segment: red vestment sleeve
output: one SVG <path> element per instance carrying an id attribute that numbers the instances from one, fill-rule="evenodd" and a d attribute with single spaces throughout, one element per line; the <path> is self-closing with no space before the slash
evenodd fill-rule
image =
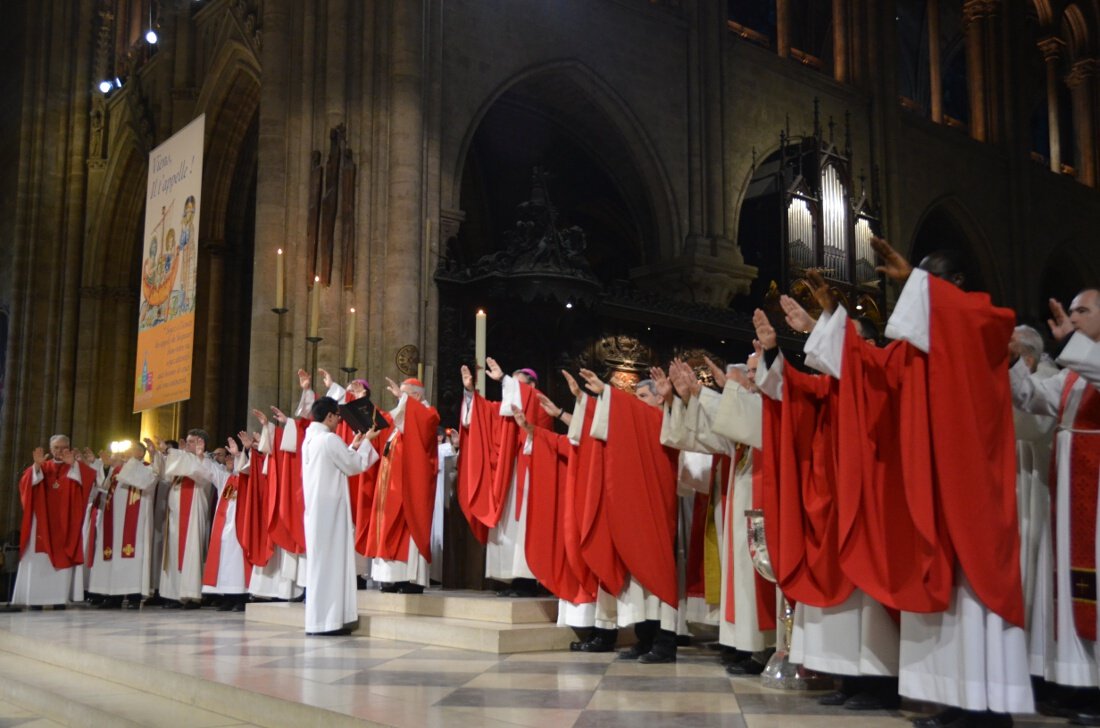
<path id="1" fill-rule="evenodd" d="M 483 520 L 491 510 L 490 493 L 497 452 L 494 427 L 500 419 L 494 406 L 476 393 L 472 394 L 470 424 L 460 427 L 460 444 L 457 465 L 456 496 L 465 517 L 478 541 L 484 545 L 487 541 L 488 526 Z"/>
<path id="2" fill-rule="evenodd" d="M 613 595 L 617 595 L 625 585 L 626 568 L 614 546 L 608 512 L 608 503 L 605 472 L 605 455 L 606 445 L 603 441 L 587 436 L 588 452 L 581 454 L 582 460 L 581 467 L 587 470 L 587 477 L 582 494 L 580 528 L 580 552 L 586 565 L 593 573 L 604 590 Z M 586 441 L 582 439 L 582 449 Z"/>
<path id="3" fill-rule="evenodd" d="M 987 294 L 966 292 L 929 275 L 930 337 L 928 374 L 936 491 L 958 560 L 980 602 L 1012 624 L 1023 627 L 1025 622 L 1020 565 L 1020 546 L 1016 497 L 1016 470 L 1014 429 L 1008 370 L 1008 345 L 1016 321 L 1012 310 L 993 307 Z"/>
<path id="4" fill-rule="evenodd" d="M 294 427 L 296 431 L 297 447 L 295 452 L 277 450 L 276 463 L 278 470 L 276 496 L 271 512 L 270 535 L 273 542 L 288 552 L 298 554 L 305 553 L 304 518 L 304 496 L 302 488 L 302 473 L 300 455 L 305 434 L 310 422 L 303 417 L 296 420 L 288 420 L 287 427 Z M 277 442 L 281 440 L 281 432 L 277 431 Z"/>
<path id="5" fill-rule="evenodd" d="M 660 444 L 662 411 L 612 387 L 608 392 L 611 397 L 607 440 L 604 453 L 604 484 L 607 498 L 606 511 L 615 548 L 631 577 L 664 602 L 674 607 L 678 605 L 678 589 L 675 553 L 677 452 Z"/>
<path id="6" fill-rule="evenodd" d="M 356 500 L 351 501 L 355 531 L 355 547 L 358 552 L 365 555 L 369 544 L 370 520 L 376 490 L 382 452 L 383 447 L 390 437 L 393 424 L 392 418 L 388 412 L 383 411 L 379 412 L 388 426 L 378 432 L 377 436 L 371 441 L 371 445 L 380 457 L 365 471 L 353 477 L 358 479 L 358 485 L 354 492 Z"/>
<path id="7" fill-rule="evenodd" d="M 565 501 L 565 486 L 568 475 L 568 463 L 572 447 L 566 438 L 543 428 L 536 428 L 533 434 L 525 544 L 527 563 L 535 577 L 556 596 L 574 603 L 589 602 L 594 599 L 594 592 L 590 595 L 585 592 L 569 563 L 566 546 L 568 535 L 563 524 L 570 504 Z"/>
<path id="8" fill-rule="evenodd" d="M 249 453 L 250 466 L 248 474 L 241 474 L 238 479 L 236 522 L 237 535 L 249 564 L 264 567 L 273 553 L 273 545 L 269 538 L 266 526 L 264 501 L 267 496 L 266 476 L 263 472 L 263 462 L 266 456 L 252 448 Z M 270 470 L 275 470 L 272 462 Z"/>
<path id="9" fill-rule="evenodd" d="M 783 370 L 783 394 L 780 418 L 778 498 L 778 518 L 767 515 L 765 524 L 769 549 L 780 588 L 790 599 L 819 607 L 828 607 L 842 603 L 852 593 L 854 586 L 840 568 L 837 539 L 835 413 L 834 402 L 838 381 L 830 377 L 806 374 L 787 364 Z"/>

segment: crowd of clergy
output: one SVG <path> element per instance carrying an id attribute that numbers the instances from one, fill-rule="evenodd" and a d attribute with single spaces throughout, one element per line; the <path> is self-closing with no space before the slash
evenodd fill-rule
<path id="1" fill-rule="evenodd" d="M 33 607 L 93 599 L 106 608 L 156 603 L 188 609 L 217 594 L 222 608 L 242 610 L 247 599 L 305 599 L 305 631 L 312 635 L 347 634 L 357 623 L 356 590 L 368 579 L 386 592 L 418 594 L 439 578 L 447 473 L 466 522 L 486 550 L 485 577 L 505 583 L 504 596 L 557 596 L 559 624 L 577 630 L 576 652 L 619 651 L 619 658 L 646 664 L 674 662 L 691 624 L 716 626 L 718 658 L 731 675 L 759 675 L 784 637 L 784 614 L 793 606 L 789 661 L 835 678 L 836 689 L 815 699 L 854 710 L 895 709 L 903 697 L 942 706 L 913 720 L 920 727 L 1012 725 L 1011 715 L 1041 712 L 1100 726 L 1100 672 L 1097 665 L 1096 530 L 1100 509 L 1100 289 L 1083 289 L 1066 308 L 1052 299 L 1049 325 L 1057 360 L 1045 353 L 1043 336 L 967 286 L 955 255 L 932 253 L 916 268 L 876 237 L 881 272 L 902 287 L 883 337 L 867 319 L 850 317 L 818 272 L 808 272 L 819 318 L 787 296 L 779 300 L 788 328 L 808 334 L 800 351 L 783 351 L 769 317 L 756 310 L 754 353 L 745 364 L 655 367 L 630 393 L 602 381 L 593 371 L 561 372 L 575 400 L 560 405 L 539 391 L 537 372 L 521 368 L 507 374 L 489 357 L 485 374 L 501 384 L 501 401 L 486 401 L 463 366 L 464 399 L 453 439 L 417 379 L 386 383 L 397 405 L 360 433 L 342 419 L 340 406 L 372 394 L 365 379 L 342 386 L 318 369 L 327 393 L 316 397 L 310 374 L 300 369 L 301 400 L 293 416 L 252 410 L 259 430 L 241 433 L 213 452 L 208 434 L 191 429 L 182 445 L 153 438 L 120 456 L 97 456 L 56 435 L 21 477 L 21 560 L 11 603 Z M 749 512 L 762 516 L 766 543 L 750 537 Z"/>

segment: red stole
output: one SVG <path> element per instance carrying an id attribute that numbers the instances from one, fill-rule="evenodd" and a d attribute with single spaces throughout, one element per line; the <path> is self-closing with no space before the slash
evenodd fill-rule
<path id="1" fill-rule="evenodd" d="M 190 515 L 193 503 L 195 483 L 191 478 L 178 478 L 180 489 L 180 508 L 177 551 L 178 555 L 178 570 L 182 572 L 190 521 Z"/>
<path id="2" fill-rule="evenodd" d="M 574 603 L 586 603 L 594 601 L 598 585 L 596 576 L 586 562 L 582 550 L 582 524 L 584 516 L 585 494 L 589 479 L 589 466 L 593 441 L 588 433 L 595 404 L 593 398 L 587 398 L 581 428 L 582 433 L 578 446 L 569 446 L 566 474 L 560 500 L 560 520 L 566 559 L 580 587 L 580 591 L 585 597 Z"/>
<path id="3" fill-rule="evenodd" d="M 1095 641 L 1097 637 L 1096 538 L 1096 518 L 1098 502 L 1097 482 L 1100 471 L 1100 390 L 1086 381 L 1074 418 L 1069 456 L 1070 460 L 1070 519 L 1070 574 L 1073 616 L 1077 633 L 1082 639 Z M 1059 413 L 1060 422 L 1072 391 L 1079 377 L 1078 373 L 1070 370 L 1064 384 Z M 1054 474 L 1049 481 L 1056 487 L 1057 479 Z M 1056 453 L 1051 462 L 1056 463 L 1060 453 Z M 1056 495 L 1052 492 L 1052 502 Z"/>
<path id="4" fill-rule="evenodd" d="M 137 536 L 137 529 L 140 516 L 143 498 L 143 491 L 123 485 L 122 492 L 126 493 L 126 508 L 124 516 L 123 533 L 123 542 L 121 550 L 121 558 L 128 559 L 134 558 L 137 552 L 136 544 Z"/>
<path id="5" fill-rule="evenodd" d="M 1010 623 L 1023 628 L 1025 621 L 1020 564 L 1020 542 L 1016 496 L 1016 461 L 1014 428 L 1008 372 L 1008 344 L 1016 321 L 1012 310 L 993 307 L 987 294 L 967 293 L 931 275 L 928 279 L 930 307 L 930 345 L 928 361 L 929 403 L 936 499 L 942 511 L 952 547 L 979 601 Z"/>
<path id="6" fill-rule="evenodd" d="M 82 531 L 87 494 L 95 483 L 96 477 L 93 469 L 81 462 L 76 462 L 80 475 L 79 481 L 68 476 L 72 466 L 62 462 L 46 461 L 41 466 L 43 480 L 32 487 L 33 467 L 25 469 L 19 483 L 20 497 L 23 513 L 20 546 L 20 556 L 24 555 L 28 545 L 33 515 L 36 535 L 34 547 L 35 552 L 48 554 L 54 569 L 64 569 L 84 562 Z"/>
<path id="7" fill-rule="evenodd" d="M 606 492 L 606 513 L 615 549 L 631 577 L 666 604 L 676 607 L 679 603 L 675 549 L 676 527 L 676 489 L 678 452 L 660 445 L 662 410 L 642 402 L 633 396 L 611 387 L 608 437 L 604 451 L 604 484 Z"/>
<path id="8" fill-rule="evenodd" d="M 374 501 L 365 547 L 359 550 L 367 556 L 404 561 L 408 559 L 410 536 L 425 560 L 431 561 L 430 536 L 436 490 L 436 476 L 438 469 L 437 430 L 440 416 L 436 410 L 410 397 L 406 403 L 403 432 L 398 432 L 383 447 L 383 458 L 379 468 Z"/>

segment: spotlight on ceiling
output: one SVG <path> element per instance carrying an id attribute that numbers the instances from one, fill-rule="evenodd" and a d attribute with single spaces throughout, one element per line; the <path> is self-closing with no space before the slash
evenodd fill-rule
<path id="1" fill-rule="evenodd" d="M 97 88 L 101 93 L 106 94 L 112 90 L 113 86 L 111 81 L 103 80 L 98 83 Z"/>
<path id="2" fill-rule="evenodd" d="M 122 88 L 123 83 L 120 77 L 116 76 L 114 79 L 114 84 L 116 88 Z"/>
<path id="3" fill-rule="evenodd" d="M 145 36 L 146 41 L 151 45 L 157 44 L 159 37 L 154 29 L 150 29 Z"/>

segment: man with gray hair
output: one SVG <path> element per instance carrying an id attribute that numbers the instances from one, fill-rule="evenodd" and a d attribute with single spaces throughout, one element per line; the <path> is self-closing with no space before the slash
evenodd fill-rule
<path id="1" fill-rule="evenodd" d="M 49 442 L 50 458 L 40 446 L 33 451 L 33 465 L 25 470 L 19 482 L 19 490 L 23 513 L 20 546 L 20 561 L 11 604 L 35 607 L 47 605 L 64 606 L 67 601 L 80 601 L 83 597 L 83 580 L 82 576 L 83 550 L 82 527 L 87 497 L 96 482 L 96 472 L 77 458 L 67 435 L 54 435 Z"/>

